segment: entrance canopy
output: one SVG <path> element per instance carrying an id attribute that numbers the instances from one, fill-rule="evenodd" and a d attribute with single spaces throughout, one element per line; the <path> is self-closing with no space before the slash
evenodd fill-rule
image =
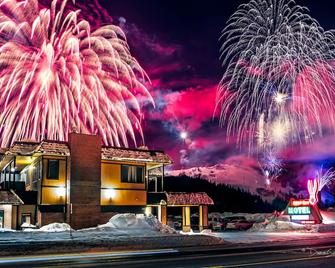
<path id="1" fill-rule="evenodd" d="M 13 191 L 1 190 L 0 191 L 0 205 L 8 204 L 13 205 L 19 205 L 23 204 L 23 202 Z"/>
<path id="2" fill-rule="evenodd" d="M 164 203 L 168 206 L 190 206 L 209 205 L 213 205 L 214 203 L 212 199 L 204 192 L 189 193 L 183 192 L 164 192 L 160 193 L 148 193 L 148 205 L 158 205 Z"/>

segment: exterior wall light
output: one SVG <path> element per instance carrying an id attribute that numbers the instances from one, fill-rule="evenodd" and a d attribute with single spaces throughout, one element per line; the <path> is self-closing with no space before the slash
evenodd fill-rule
<path id="1" fill-rule="evenodd" d="M 115 198 L 116 194 L 116 191 L 113 189 L 108 189 L 106 192 L 108 198 L 111 199 Z"/>
<path id="2" fill-rule="evenodd" d="M 152 214 L 152 208 L 147 206 L 145 209 L 145 215 L 148 216 Z"/>
<path id="3" fill-rule="evenodd" d="M 65 187 L 58 187 L 56 190 L 56 195 L 60 197 L 66 196 L 65 195 Z"/>

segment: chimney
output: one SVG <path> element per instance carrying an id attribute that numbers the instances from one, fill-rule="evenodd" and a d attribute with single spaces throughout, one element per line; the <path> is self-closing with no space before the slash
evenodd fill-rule
<path id="1" fill-rule="evenodd" d="M 69 177 L 70 193 L 69 199 L 70 207 L 70 224 L 72 228 L 77 229 L 90 227 L 98 225 L 101 211 L 100 205 L 101 185 L 101 138 L 96 135 L 91 135 L 75 133 L 70 133 L 69 136 L 70 160 L 70 179 Z"/>

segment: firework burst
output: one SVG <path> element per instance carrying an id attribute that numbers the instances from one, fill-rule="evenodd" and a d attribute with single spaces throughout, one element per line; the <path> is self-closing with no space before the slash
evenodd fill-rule
<path id="1" fill-rule="evenodd" d="M 283 170 L 283 162 L 281 158 L 277 157 L 275 153 L 271 150 L 264 155 L 264 156 L 259 163 L 260 167 L 262 170 L 263 174 L 269 182 L 267 183 L 269 184 L 273 181 L 274 181 L 279 177 Z"/>
<path id="2" fill-rule="evenodd" d="M 235 134 L 238 138 L 238 143 L 249 143 L 249 149 L 253 147 L 255 137 L 259 148 L 266 149 L 276 144 L 280 146 L 290 143 L 303 143 L 311 141 L 314 135 L 322 135 L 323 122 L 327 122 L 331 126 L 335 126 L 333 101 L 335 97 L 334 87 L 335 83 L 334 61 L 335 57 L 334 40 L 334 35 L 332 31 L 324 31 L 314 19 L 310 17 L 306 9 L 296 4 L 291 0 L 252 0 L 248 3 L 241 5 L 229 20 L 223 31 L 222 38 L 224 42 L 221 49 L 221 56 L 225 70 L 218 93 L 217 103 L 221 108 L 221 124 L 227 124 L 228 135 Z"/>
<path id="3" fill-rule="evenodd" d="M 329 186 L 335 179 L 335 170 L 332 168 L 329 169 L 324 172 L 322 166 L 321 169 L 316 172 L 316 178 L 318 181 L 318 191 L 321 191 L 325 186 Z"/>
<path id="4" fill-rule="evenodd" d="M 97 134 L 101 135 L 104 143 L 110 145 L 128 145 L 129 136 L 135 141 L 135 128 L 142 134 L 140 125 L 141 111 L 141 98 L 154 103 L 146 87 L 147 76 L 135 58 L 130 54 L 125 35 L 119 27 L 112 25 L 107 25 L 92 31 L 88 22 L 78 18 L 79 10 L 66 12 L 66 0 L 61 1 L 53 0 L 49 8 L 41 8 L 37 0 L 26 0 L 22 1 L 8 0 L 0 0 L 0 105 L 1 109 L 0 120 L 0 128 L 1 146 L 9 146 L 13 141 L 25 139 L 37 140 L 46 139 L 67 140 L 69 131 Z"/>

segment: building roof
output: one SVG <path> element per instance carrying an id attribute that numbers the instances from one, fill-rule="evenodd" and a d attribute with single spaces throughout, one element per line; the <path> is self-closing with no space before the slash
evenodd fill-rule
<path id="1" fill-rule="evenodd" d="M 167 197 L 167 205 L 213 205 L 214 203 L 212 199 L 204 192 L 191 193 L 177 192 L 168 192 L 166 193 Z"/>
<path id="2" fill-rule="evenodd" d="M 151 163 L 149 162 L 155 163 L 172 164 L 173 162 L 169 156 L 162 151 L 156 151 L 144 149 L 133 149 L 117 147 L 102 147 L 101 156 L 102 160 L 126 161 L 135 162 L 141 161 Z M 16 141 L 10 148 L 5 151 L 5 155 L 19 155 L 26 156 L 36 154 L 57 155 L 70 156 L 70 150 L 69 146 L 67 142 L 53 141 L 43 141 L 39 143 L 38 142 L 24 141 Z"/>
<path id="3" fill-rule="evenodd" d="M 125 161 L 137 161 L 150 162 L 157 163 L 172 164 L 173 162 L 169 156 L 163 152 L 161 151 L 156 151 L 140 149 L 132 149 L 112 147 L 103 147 L 102 150 L 102 159 L 106 160 Z"/>
<path id="4" fill-rule="evenodd" d="M 13 191 L 1 190 L 0 191 L 0 204 L 6 204 L 19 205 L 23 204 L 23 202 Z"/>
<path id="5" fill-rule="evenodd" d="M 162 201 L 165 201 L 168 206 L 172 206 L 195 205 L 213 205 L 214 203 L 212 199 L 204 192 L 187 193 L 183 192 L 148 192 L 147 199 L 148 204 L 151 205 L 157 205 L 162 203 Z"/>
<path id="6" fill-rule="evenodd" d="M 68 146 L 65 142 L 43 141 L 39 143 L 38 142 L 22 141 L 17 141 L 7 150 L 6 154 L 9 155 L 31 155 L 36 153 L 56 155 L 70 155 L 70 151 Z"/>

